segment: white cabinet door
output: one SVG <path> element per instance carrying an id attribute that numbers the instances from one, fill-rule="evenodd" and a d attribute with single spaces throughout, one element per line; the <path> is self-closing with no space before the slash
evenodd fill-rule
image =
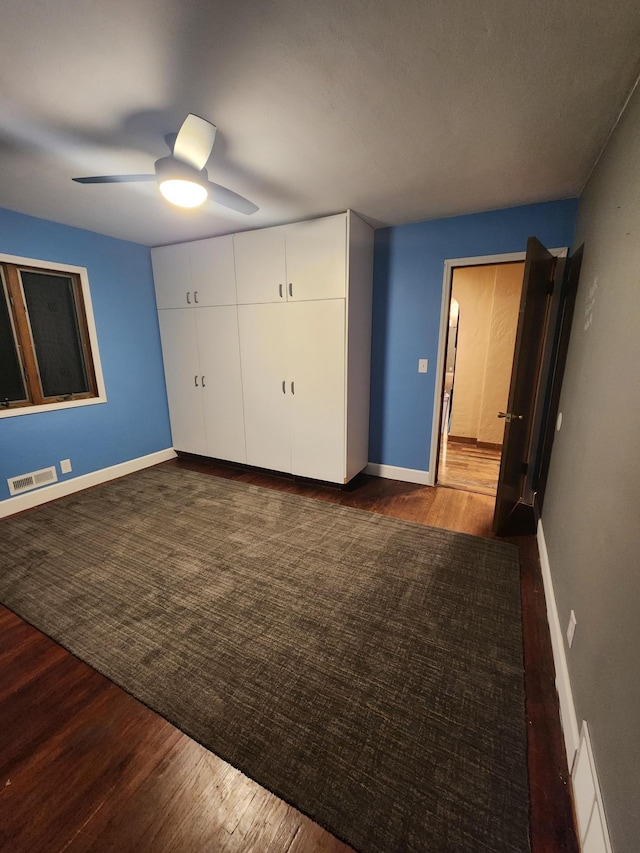
<path id="1" fill-rule="evenodd" d="M 242 305 L 238 307 L 247 459 L 247 464 L 285 472 L 291 472 L 289 416 L 291 402 L 290 379 L 287 373 L 287 303 Z"/>
<path id="2" fill-rule="evenodd" d="M 242 463 L 246 462 L 246 457 L 237 311 L 236 306 L 199 308 L 193 312 L 196 318 L 206 437 L 208 456 Z"/>
<path id="3" fill-rule="evenodd" d="M 307 222 L 297 223 L 286 228 L 287 293 L 289 301 L 342 298 L 346 297 L 346 260 L 347 220 L 346 213 Z"/>
<path id="4" fill-rule="evenodd" d="M 158 309 L 165 309 L 187 307 L 194 304 L 190 273 L 189 248 L 187 244 L 180 244 L 171 246 L 159 247 L 151 250 L 151 255 L 157 303 Z"/>
<path id="5" fill-rule="evenodd" d="M 286 301 L 285 228 L 277 227 L 255 231 L 239 233 L 233 236 L 234 246 L 238 304 L 249 304 Z"/>
<path id="6" fill-rule="evenodd" d="M 207 451 L 197 339 L 195 312 L 188 309 L 159 310 L 159 320 L 173 443 L 175 449 L 198 454 L 206 455 Z"/>
<path id="7" fill-rule="evenodd" d="M 191 278 L 191 285 L 194 303 L 201 306 L 234 305 L 236 301 L 236 292 L 233 241 L 233 235 L 229 235 L 188 243 Z"/>
<path id="8" fill-rule="evenodd" d="M 343 484 L 345 476 L 345 299 L 292 303 L 287 304 L 288 322 L 288 344 L 291 380 L 294 384 L 291 412 L 291 471 L 298 475 Z"/>

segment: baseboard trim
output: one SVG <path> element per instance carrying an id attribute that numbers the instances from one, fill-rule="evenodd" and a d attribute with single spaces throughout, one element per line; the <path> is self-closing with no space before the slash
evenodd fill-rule
<path id="1" fill-rule="evenodd" d="M 601 790 L 596 769 L 589 730 L 587 722 L 583 720 L 579 748 L 572 777 L 572 783 L 580 849 L 594 853 L 612 853 L 612 849 Z"/>
<path id="2" fill-rule="evenodd" d="M 368 463 L 365 469 L 365 473 L 383 478 L 396 480 L 425 485 L 433 485 L 429 471 L 425 471 L 375 463 Z"/>
<path id="3" fill-rule="evenodd" d="M 0 502 L 0 519 L 82 490 L 160 463 L 176 457 L 176 453 L 171 447 L 163 450 L 137 458 L 70 479 L 59 481 L 51 485 L 1 501 Z"/>
<path id="4" fill-rule="evenodd" d="M 558 692 L 560 705 L 561 723 L 563 731 L 569 771 L 572 772 L 579 744 L 580 736 L 568 669 L 564 641 L 564 636 L 559 619 L 553 585 L 548 553 L 541 519 L 537 527 L 537 538 L 546 602 L 547 616 L 550 632 L 556 676 L 556 687 Z"/>

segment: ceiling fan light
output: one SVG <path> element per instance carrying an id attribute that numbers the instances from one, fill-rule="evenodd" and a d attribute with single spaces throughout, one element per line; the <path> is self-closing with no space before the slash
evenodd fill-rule
<path id="1" fill-rule="evenodd" d="M 159 182 L 159 188 L 163 196 L 172 204 L 185 208 L 194 208 L 199 206 L 204 203 L 208 195 L 207 189 L 200 184 L 189 180 L 172 178 Z"/>

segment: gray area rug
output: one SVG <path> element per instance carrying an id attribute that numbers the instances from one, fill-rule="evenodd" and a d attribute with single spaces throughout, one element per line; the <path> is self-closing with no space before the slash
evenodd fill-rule
<path id="1" fill-rule="evenodd" d="M 430 851 L 516 853 L 529 850 L 522 637 L 517 550 L 510 545 L 441 530 L 161 465 L 0 522 L 0 601 L 226 760 L 361 851 Z"/>

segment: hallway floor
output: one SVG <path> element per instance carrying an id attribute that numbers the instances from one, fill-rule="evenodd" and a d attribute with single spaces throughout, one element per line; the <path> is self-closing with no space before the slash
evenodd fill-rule
<path id="1" fill-rule="evenodd" d="M 492 496 L 496 494 L 501 455 L 501 450 L 479 446 L 474 443 L 463 442 L 443 436 L 440 449 L 438 476 L 438 485 L 450 487 Z"/>

